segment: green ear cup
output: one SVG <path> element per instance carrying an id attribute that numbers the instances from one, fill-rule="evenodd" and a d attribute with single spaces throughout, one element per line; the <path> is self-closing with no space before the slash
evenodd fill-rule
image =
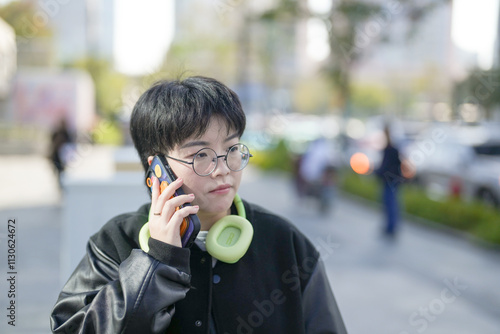
<path id="1" fill-rule="evenodd" d="M 249 247 L 253 237 L 253 228 L 250 222 L 241 216 L 230 215 L 222 218 L 211 227 L 206 240 L 206 247 L 209 254 L 219 260 L 230 264 L 235 263 L 245 254 Z"/>
<path id="2" fill-rule="evenodd" d="M 149 250 L 149 248 L 148 241 L 150 237 L 150 233 L 148 223 L 145 223 L 140 230 L 139 235 L 139 244 L 142 250 L 147 253 Z"/>
<path id="3" fill-rule="evenodd" d="M 148 239 L 149 241 L 150 235 L 149 227 L 148 223 L 151 219 L 152 215 L 152 212 L 151 207 L 148 216 L 148 222 L 146 222 L 142 227 L 139 232 L 139 244 L 142 250 L 147 253 L 149 250 Z"/>

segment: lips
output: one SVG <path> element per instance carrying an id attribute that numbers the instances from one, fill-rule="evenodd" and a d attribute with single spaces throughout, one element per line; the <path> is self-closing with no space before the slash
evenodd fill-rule
<path id="1" fill-rule="evenodd" d="M 231 185 L 227 184 L 223 184 L 210 191 L 210 193 L 221 194 L 223 194 L 229 192 Z"/>

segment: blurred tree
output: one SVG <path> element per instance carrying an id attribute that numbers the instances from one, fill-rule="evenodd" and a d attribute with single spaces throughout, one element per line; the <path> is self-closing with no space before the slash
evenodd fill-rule
<path id="1" fill-rule="evenodd" d="M 35 14 L 37 9 L 36 2 L 28 1 L 12 1 L 5 5 L 0 7 L 0 17 L 8 23 L 14 30 L 17 36 L 26 38 L 43 37 L 47 37 L 52 35 L 52 31 L 47 24 L 41 24 L 40 20 L 35 20 Z"/>
<path id="2" fill-rule="evenodd" d="M 500 68 L 494 68 L 490 70 L 486 70 L 476 69 L 472 70 L 468 77 L 456 84 L 453 93 L 453 99 L 454 113 L 458 115 L 458 109 L 460 105 L 467 103 L 483 107 L 485 113 L 484 117 L 487 119 L 492 119 L 494 108 L 500 106 L 500 95 L 498 90 L 500 87 Z"/>
<path id="3" fill-rule="evenodd" d="M 387 2 L 362 0 L 332 0 L 331 10 L 327 13 L 317 13 L 310 10 L 307 5 L 307 0 L 278 0 L 276 6 L 262 14 L 260 20 L 275 22 L 316 18 L 322 20 L 328 30 L 329 38 L 330 54 L 324 66 L 323 70 L 339 92 L 339 106 L 344 112 L 344 117 L 349 117 L 351 112 L 352 92 L 351 76 L 353 68 L 367 50 L 367 46 L 375 43 L 388 41 L 383 29 L 396 15 L 405 17 L 410 24 L 407 34 L 410 38 L 416 31 L 415 27 L 420 22 L 436 7 L 452 0 L 404 0 Z"/>
<path id="4" fill-rule="evenodd" d="M 365 116 L 373 116 L 379 114 L 384 111 L 383 108 L 387 107 L 394 99 L 393 93 L 384 86 L 375 84 L 353 84 L 351 90 L 352 104 L 355 109 L 360 111 Z"/>
<path id="5" fill-rule="evenodd" d="M 5 5 L 0 7 L 0 17 L 8 23 L 14 30 L 16 35 L 17 51 L 17 66 L 22 67 L 26 66 L 31 67 L 44 67 L 54 65 L 55 61 L 55 57 L 53 47 L 53 33 L 49 25 L 48 17 L 42 14 L 35 1 L 12 1 Z"/>
<path id="6" fill-rule="evenodd" d="M 89 72 L 95 84 L 96 102 L 96 109 L 98 114 L 110 120 L 116 119 L 122 106 L 122 93 L 129 79 L 123 74 L 116 72 L 107 60 L 92 58 L 90 57 L 81 59 L 73 63 L 65 64 L 64 67 L 69 68 L 76 68 L 85 70 Z"/>
<path id="7" fill-rule="evenodd" d="M 163 62 L 159 68 L 150 72 L 142 77 L 142 85 L 141 89 L 144 90 L 158 80 L 176 78 L 185 75 L 202 75 L 215 77 L 224 82 L 229 84 L 233 84 L 235 73 L 235 45 L 229 41 L 212 40 L 194 34 L 191 39 L 177 40 L 173 42 L 167 53 Z"/>
<path id="8" fill-rule="evenodd" d="M 331 83 L 323 76 L 318 76 L 320 77 L 307 78 L 297 81 L 294 88 L 293 101 L 297 111 L 305 113 L 321 114 L 327 112 L 332 101 L 332 96 L 330 92 L 332 91 Z"/>

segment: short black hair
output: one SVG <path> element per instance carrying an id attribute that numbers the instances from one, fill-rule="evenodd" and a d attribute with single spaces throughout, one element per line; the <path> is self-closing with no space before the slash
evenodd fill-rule
<path id="1" fill-rule="evenodd" d="M 145 170 L 149 167 L 147 160 L 148 156 L 153 156 L 159 154 L 166 154 L 175 147 L 191 136 L 199 136 L 203 135 L 212 118 L 218 117 L 225 122 L 229 131 L 236 131 L 241 138 L 246 125 L 246 118 L 240 100 L 235 92 L 222 83 L 214 79 L 201 76 L 194 76 L 189 78 L 170 81 L 159 81 L 142 94 L 135 105 L 131 116 L 130 131 L 135 146 Z"/>

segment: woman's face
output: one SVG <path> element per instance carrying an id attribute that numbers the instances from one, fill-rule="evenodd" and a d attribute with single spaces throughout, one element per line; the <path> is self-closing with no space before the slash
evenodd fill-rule
<path id="1" fill-rule="evenodd" d="M 200 207 L 198 214 L 202 224 L 202 229 L 209 227 L 218 220 L 229 213 L 230 207 L 239 187 L 242 175 L 242 171 L 235 172 L 230 170 L 226 164 L 223 158 L 219 158 L 216 169 L 209 176 L 200 176 L 195 173 L 191 165 L 180 162 L 167 158 L 171 167 L 178 178 L 182 178 L 184 182 L 182 187 L 185 193 L 192 193 L 196 196 L 192 204 Z M 213 117 L 206 131 L 202 136 L 189 138 L 169 152 L 169 156 L 178 159 L 191 162 L 195 154 L 202 148 L 210 148 L 215 151 L 218 155 L 225 155 L 230 147 L 239 142 L 239 138 L 238 133 L 232 130 L 228 130 L 226 123 L 215 117 Z"/>

